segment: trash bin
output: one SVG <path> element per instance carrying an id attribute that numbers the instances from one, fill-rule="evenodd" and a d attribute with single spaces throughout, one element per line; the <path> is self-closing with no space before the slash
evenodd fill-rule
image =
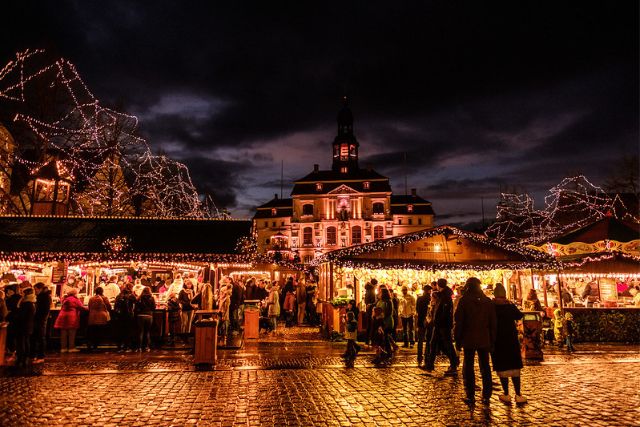
<path id="1" fill-rule="evenodd" d="M 524 316 L 521 323 L 522 327 L 522 338 L 521 349 L 523 359 L 536 360 L 543 360 L 542 343 L 542 320 L 539 312 L 523 312 Z"/>
<path id="2" fill-rule="evenodd" d="M 217 337 L 218 323 L 217 319 L 203 319 L 195 322 L 195 350 L 194 363 L 197 365 L 215 365 L 217 358 Z"/>
<path id="3" fill-rule="evenodd" d="M 259 324 L 260 310 L 258 304 L 260 300 L 245 300 L 244 319 L 244 339 L 259 339 Z"/>

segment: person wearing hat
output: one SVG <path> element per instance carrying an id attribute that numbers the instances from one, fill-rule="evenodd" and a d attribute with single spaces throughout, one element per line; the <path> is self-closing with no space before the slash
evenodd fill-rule
<path id="1" fill-rule="evenodd" d="M 496 372 L 499 378 L 504 393 L 499 396 L 499 400 L 506 404 L 511 404 L 511 397 L 509 394 L 509 378 L 511 378 L 515 391 L 515 402 L 521 404 L 527 402 L 527 398 L 521 395 L 521 390 L 520 371 L 523 366 L 518 335 L 515 322 L 523 318 L 523 313 L 512 303 L 506 297 L 506 291 L 503 284 L 499 283 L 495 285 L 494 294 L 495 298 L 493 301 L 496 317 L 496 337 L 494 350 L 491 354 L 493 368 Z"/>
<path id="2" fill-rule="evenodd" d="M 564 317 L 564 322 L 563 327 L 565 334 L 567 349 L 568 352 L 574 352 L 575 350 L 573 345 L 573 341 L 575 333 L 575 323 L 573 319 L 573 314 L 567 311 Z"/>

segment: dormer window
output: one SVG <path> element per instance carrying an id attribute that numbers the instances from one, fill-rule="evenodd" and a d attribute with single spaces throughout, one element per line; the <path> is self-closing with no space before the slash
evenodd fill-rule
<path id="1" fill-rule="evenodd" d="M 319 182 L 315 184 L 316 191 L 322 191 L 323 187 L 323 184 L 320 182 Z"/>
<path id="2" fill-rule="evenodd" d="M 271 210 L 271 214 L 272 216 L 276 216 L 277 214 L 277 208 L 272 208 Z"/>
<path id="3" fill-rule="evenodd" d="M 366 181 L 363 183 L 363 187 L 365 190 L 369 190 L 370 188 L 370 182 Z"/>
<path id="4" fill-rule="evenodd" d="M 345 174 L 348 173 L 348 168 L 346 166 L 342 166 L 344 167 L 340 167 L 342 168 L 340 169 L 341 173 Z"/>
<path id="5" fill-rule="evenodd" d="M 407 211 L 410 213 L 414 212 L 413 211 L 414 206 L 410 204 L 410 205 L 407 206 Z"/>
<path id="6" fill-rule="evenodd" d="M 313 204 L 308 203 L 303 205 L 302 214 L 304 216 L 310 215 L 309 216 L 313 215 Z"/>

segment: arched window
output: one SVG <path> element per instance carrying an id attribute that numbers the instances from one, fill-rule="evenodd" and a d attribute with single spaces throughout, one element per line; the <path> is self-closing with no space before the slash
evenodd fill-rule
<path id="1" fill-rule="evenodd" d="M 312 233 L 313 231 L 311 227 L 305 227 L 303 230 L 303 245 L 311 245 L 313 244 L 312 239 Z"/>
<path id="2" fill-rule="evenodd" d="M 384 212 L 384 203 L 378 202 L 375 203 L 374 202 L 372 207 L 374 215 L 375 214 L 383 214 Z"/>
<path id="3" fill-rule="evenodd" d="M 384 228 L 381 226 L 379 225 L 374 227 L 374 240 L 384 239 Z"/>
<path id="4" fill-rule="evenodd" d="M 327 245 L 336 245 L 337 243 L 337 238 L 336 227 L 328 227 L 326 231 L 326 237 Z"/>
<path id="5" fill-rule="evenodd" d="M 361 244 L 362 242 L 362 230 L 360 226 L 354 226 L 352 229 L 352 234 L 351 238 L 353 246 L 354 245 Z"/>
<path id="6" fill-rule="evenodd" d="M 302 211 L 302 215 L 313 215 L 314 208 L 313 204 L 304 204 L 303 207 Z"/>

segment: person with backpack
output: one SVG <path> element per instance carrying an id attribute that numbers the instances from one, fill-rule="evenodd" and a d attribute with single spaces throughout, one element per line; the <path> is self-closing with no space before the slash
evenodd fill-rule
<path id="1" fill-rule="evenodd" d="M 136 299 L 132 291 L 133 286 L 129 282 L 123 289 L 114 302 L 115 328 L 116 339 L 119 351 L 124 352 L 132 351 L 135 346 L 133 342 L 133 331 L 135 331 L 135 319 L 134 308 Z"/>
<path id="2" fill-rule="evenodd" d="M 426 371 L 433 371 L 435 359 L 439 350 L 440 350 L 448 357 L 450 365 L 444 375 L 456 375 L 459 362 L 452 341 L 453 313 L 453 306 L 452 291 L 447 285 L 447 280 L 442 278 L 437 280 L 437 296 L 435 299 L 433 325 L 433 330 L 429 352 L 425 365 Z"/>

